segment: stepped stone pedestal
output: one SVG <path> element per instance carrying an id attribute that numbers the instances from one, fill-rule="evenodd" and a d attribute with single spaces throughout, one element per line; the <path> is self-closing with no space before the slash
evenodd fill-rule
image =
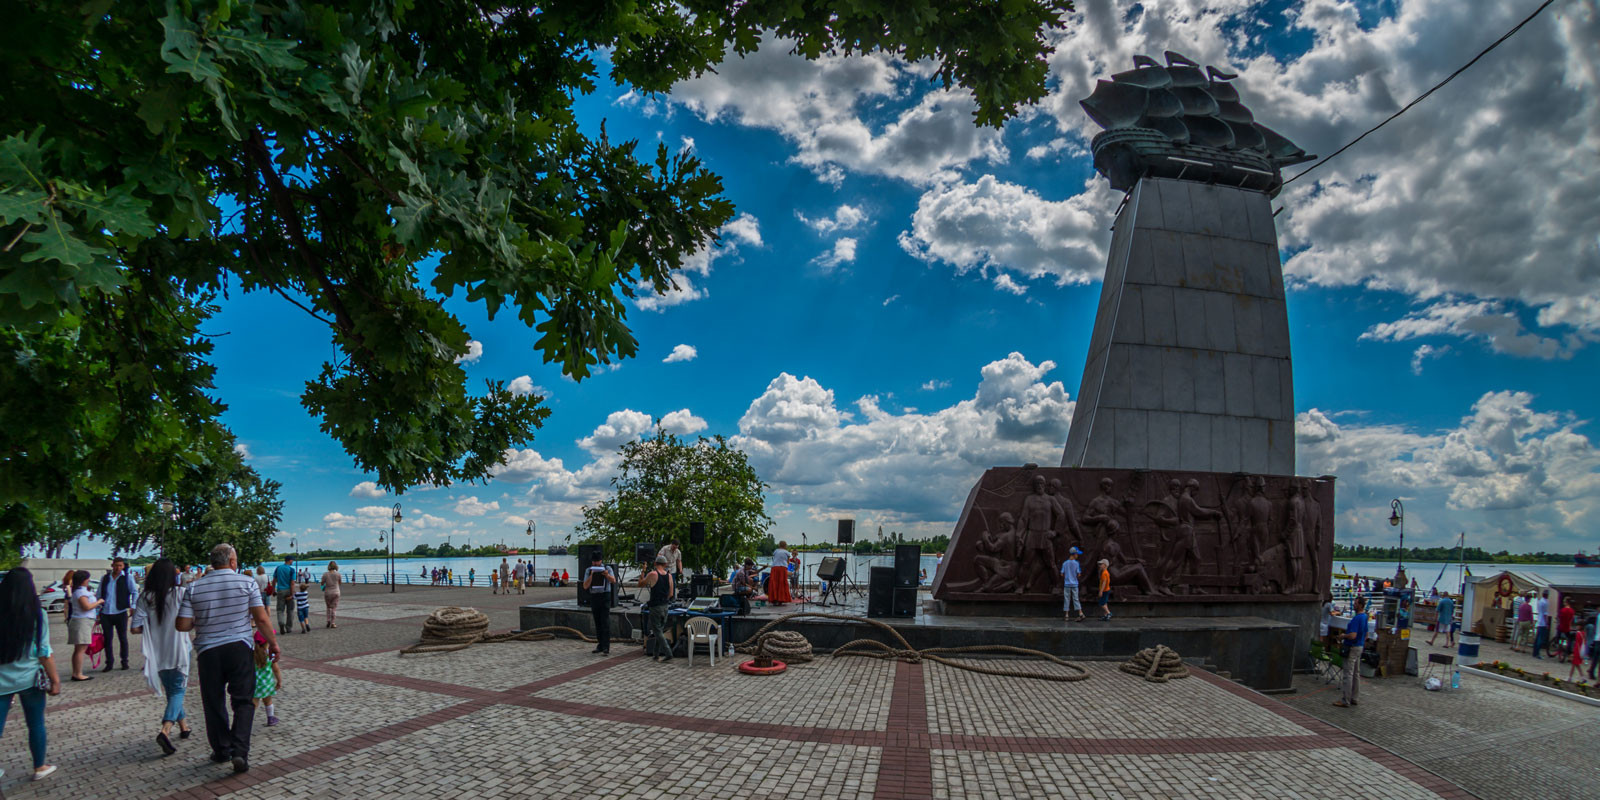
<path id="1" fill-rule="evenodd" d="M 1293 475 L 1293 387 L 1282 271 L 1268 195 L 1260 191 L 1147 176 L 1135 186 L 1118 214 L 1088 357 L 1061 466 L 1102 467 Z"/>

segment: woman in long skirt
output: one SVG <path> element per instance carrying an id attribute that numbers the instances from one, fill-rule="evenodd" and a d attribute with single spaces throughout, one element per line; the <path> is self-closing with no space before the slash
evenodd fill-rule
<path id="1" fill-rule="evenodd" d="M 788 550 L 786 541 L 780 541 L 772 555 L 772 563 L 767 590 L 768 602 L 776 606 L 793 601 L 789 588 L 789 568 L 790 554 Z"/>

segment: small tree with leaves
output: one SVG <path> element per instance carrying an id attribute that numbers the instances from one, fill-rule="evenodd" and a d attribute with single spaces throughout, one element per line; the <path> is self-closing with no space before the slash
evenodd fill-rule
<path id="1" fill-rule="evenodd" d="M 686 565 L 722 575 L 737 558 L 755 553 L 772 522 L 764 510 L 764 492 L 767 487 L 750 466 L 744 452 L 730 446 L 723 436 L 688 442 L 658 426 L 653 437 L 626 443 L 621 447 L 622 462 L 612 482 L 614 496 L 584 509 L 584 520 L 574 531 L 582 543 L 602 545 L 608 558 L 631 561 L 636 543 L 664 544 L 673 539 L 681 541 Z M 688 536 L 690 522 L 706 523 L 705 543 L 693 545 Z"/>

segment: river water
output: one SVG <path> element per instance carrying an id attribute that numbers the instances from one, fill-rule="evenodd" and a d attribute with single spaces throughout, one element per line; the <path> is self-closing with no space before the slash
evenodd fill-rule
<path id="1" fill-rule="evenodd" d="M 489 571 L 499 568 L 501 557 L 459 557 L 438 559 L 415 558 L 395 559 L 395 572 L 399 583 L 428 583 L 427 571 L 440 567 L 454 570 L 457 583 L 466 584 L 470 570 L 476 570 L 477 584 L 487 584 Z M 844 555 L 851 577 L 865 586 L 871 566 L 894 566 L 893 554 L 861 555 L 815 551 L 797 553 L 802 561 L 801 575 L 812 581 L 823 557 Z M 384 559 L 333 559 L 339 563 L 340 571 L 346 582 L 367 583 L 381 582 L 388 571 L 388 561 Z M 575 577 L 580 573 L 576 552 L 563 556 L 533 555 L 536 576 L 547 579 L 552 570 L 564 570 Z M 297 560 L 296 566 L 309 569 L 315 581 L 326 569 L 327 559 Z M 923 554 L 920 565 L 927 575 L 926 582 L 932 582 L 937 564 L 937 556 Z M 526 560 L 529 556 L 509 556 L 506 561 L 514 566 L 519 557 Z M 264 565 L 269 573 L 280 562 L 269 562 Z M 636 574 L 637 565 L 628 564 L 628 572 Z M 762 565 L 770 563 L 770 557 L 756 560 Z"/>
<path id="2" fill-rule="evenodd" d="M 500 565 L 499 557 L 462 557 L 439 559 L 408 558 L 395 560 L 395 570 L 400 583 L 427 583 L 426 571 L 438 567 L 453 569 L 459 583 L 467 583 L 468 570 L 476 570 L 478 583 L 485 583 L 489 572 Z M 1481 577 L 1507 570 L 1536 574 L 1553 584 L 1600 585 L 1600 568 L 1580 568 L 1570 564 L 1542 564 L 1520 565 L 1468 563 L 1471 575 Z M 863 555 L 817 551 L 799 552 L 802 563 L 801 575 L 813 580 L 823 557 L 845 556 L 851 577 L 865 585 L 871 566 L 893 566 L 893 554 Z M 1408 563 L 1407 572 L 1425 590 L 1434 587 L 1456 591 L 1460 582 L 1461 570 L 1458 564 Z M 347 582 L 381 582 L 388 569 L 388 561 L 379 559 L 340 559 L 341 572 Z M 1394 562 L 1334 561 L 1335 571 L 1375 578 L 1393 577 L 1398 564 Z M 576 553 L 563 556 L 533 555 L 536 574 L 547 579 L 551 570 L 564 570 L 573 575 L 580 574 Z M 325 559 L 297 561 L 298 566 L 310 569 L 313 579 L 320 577 L 327 563 Z M 924 554 L 919 563 L 927 575 L 925 583 L 933 581 L 938 558 Z M 520 556 L 510 556 L 507 561 L 513 565 Z M 265 564 L 269 572 L 277 562 Z M 758 563 L 767 564 L 771 559 L 758 559 Z M 629 564 L 632 573 L 636 566 Z"/>

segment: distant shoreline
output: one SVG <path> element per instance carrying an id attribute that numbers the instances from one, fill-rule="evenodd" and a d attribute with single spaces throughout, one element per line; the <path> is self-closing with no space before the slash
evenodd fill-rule
<path id="1" fill-rule="evenodd" d="M 1575 562 L 1567 560 L 1565 561 L 1500 562 L 1470 561 L 1466 564 L 1491 564 L 1497 566 L 1527 566 L 1550 565 L 1562 565 L 1575 566 Z M 1348 558 L 1334 557 L 1334 562 L 1381 563 L 1390 563 L 1398 560 L 1394 559 Z M 1406 564 L 1460 564 L 1461 562 L 1453 560 L 1405 560 Z"/>

